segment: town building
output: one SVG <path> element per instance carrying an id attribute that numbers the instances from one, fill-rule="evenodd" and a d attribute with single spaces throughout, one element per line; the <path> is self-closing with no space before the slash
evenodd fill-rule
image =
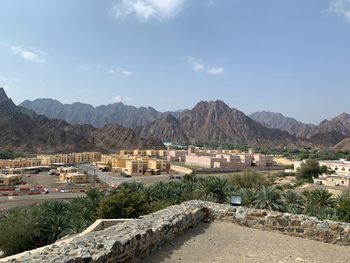
<path id="1" fill-rule="evenodd" d="M 33 167 L 40 166 L 41 164 L 41 160 L 37 158 L 17 158 L 15 159 L 1 159 L 0 162 L 0 169 L 13 169 L 20 168 Z"/>
<path id="2" fill-rule="evenodd" d="M 86 183 L 87 181 L 87 175 L 83 173 L 81 173 L 79 169 L 75 167 L 60 167 L 57 169 L 59 173 L 59 178 L 61 182 L 71 183 L 75 183 L 77 184 L 82 183 Z"/>
<path id="3" fill-rule="evenodd" d="M 1 174 L 0 177 L 0 186 L 12 186 L 16 185 L 21 184 L 22 180 L 22 175 L 18 174 Z"/>
<path id="4" fill-rule="evenodd" d="M 157 159 L 146 156 L 123 155 L 111 154 L 113 155 L 102 154 L 101 157 L 101 162 L 97 163 L 98 167 L 110 167 L 113 172 L 118 172 L 123 173 L 130 176 L 143 175 L 156 174 L 165 173 L 169 173 L 171 168 L 170 162 L 166 160 L 162 159 Z"/>
<path id="5" fill-rule="evenodd" d="M 314 184 L 329 186 L 335 187 L 340 186 L 342 186 L 349 187 L 349 183 L 350 179 L 349 176 L 345 176 L 329 175 L 322 175 L 318 178 L 313 178 Z"/>
<path id="6" fill-rule="evenodd" d="M 44 155 L 39 155 L 38 154 L 37 159 L 41 160 L 41 165 L 47 166 L 50 165 L 69 164 L 88 163 L 97 162 L 101 160 L 101 153 L 97 152 L 83 152 L 81 153 L 70 153 L 66 154 Z"/>
<path id="7" fill-rule="evenodd" d="M 259 167 L 269 167 L 274 165 L 273 156 L 256 153 L 252 150 L 247 153 L 242 153 L 239 151 L 229 150 L 231 151 L 225 151 L 221 149 L 215 150 L 204 150 L 196 149 L 190 145 L 185 155 L 182 151 L 180 152 L 185 160 L 185 164 L 192 166 L 197 166 L 207 168 L 215 168 L 229 170 L 235 170 L 242 169 L 248 167 L 254 166 Z M 170 158 L 177 155 L 170 150 L 167 152 L 172 154 Z"/>

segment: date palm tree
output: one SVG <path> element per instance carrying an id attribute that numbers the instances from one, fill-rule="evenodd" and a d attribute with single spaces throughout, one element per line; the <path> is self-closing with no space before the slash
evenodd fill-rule
<path id="1" fill-rule="evenodd" d="M 273 186 L 263 186 L 258 192 L 257 199 L 255 203 L 256 204 L 255 206 L 260 209 L 277 210 L 277 211 L 282 209 L 283 207 L 283 203 L 281 197 L 280 191 L 278 190 Z"/>
<path id="2" fill-rule="evenodd" d="M 206 200 L 219 203 L 224 203 L 228 201 L 228 197 L 229 191 L 228 186 L 229 186 L 226 180 L 215 177 L 209 177 L 207 178 L 201 179 L 198 184 L 197 195 L 198 199 Z"/>
<path id="3" fill-rule="evenodd" d="M 332 196 L 332 195 L 328 190 L 321 188 L 310 191 L 307 195 L 306 193 L 307 198 L 307 202 L 311 205 L 317 209 L 320 209 L 330 207 L 334 207 L 335 205 L 335 200 Z"/>
<path id="4" fill-rule="evenodd" d="M 243 206 L 252 207 L 254 206 L 257 200 L 258 196 L 258 192 L 256 189 L 250 188 L 244 188 L 240 189 L 239 193 L 241 196 L 242 200 L 242 204 Z"/>
<path id="5" fill-rule="evenodd" d="M 292 213 L 296 214 L 298 213 L 302 213 L 303 210 L 305 206 L 305 201 L 303 197 L 298 193 L 296 191 L 292 190 L 289 189 L 289 190 L 282 192 L 282 198 L 285 208 L 286 211 Z"/>

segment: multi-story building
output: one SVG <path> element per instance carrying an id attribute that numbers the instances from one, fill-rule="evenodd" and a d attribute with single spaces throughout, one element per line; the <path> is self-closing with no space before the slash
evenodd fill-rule
<path id="1" fill-rule="evenodd" d="M 319 161 L 319 165 L 321 166 L 325 166 L 330 170 L 334 171 L 337 175 L 345 176 L 350 175 L 350 161 L 348 161 L 344 159 L 339 159 L 341 160 L 329 160 Z"/>
<path id="2" fill-rule="evenodd" d="M 171 168 L 170 162 L 165 160 L 154 159 L 150 159 L 148 162 L 148 169 L 150 169 L 156 171 L 169 173 Z"/>
<path id="3" fill-rule="evenodd" d="M 73 153 L 65 154 L 45 155 L 38 155 L 37 158 L 41 160 L 41 165 L 46 165 L 44 166 L 55 164 L 69 164 L 84 163 L 88 163 L 97 162 L 101 160 L 101 153 L 97 152 L 85 152 L 81 153 Z"/>
<path id="4" fill-rule="evenodd" d="M 18 158 L 14 159 L 1 159 L 0 162 L 0 169 L 11 168 L 9 169 L 21 168 L 32 167 L 41 166 L 42 164 L 40 159 L 36 158 Z"/>
<path id="5" fill-rule="evenodd" d="M 98 165 L 102 167 L 108 166 L 107 165 L 111 167 L 112 171 L 117 172 L 122 172 L 128 175 L 136 175 L 151 174 L 165 172 L 170 172 L 170 162 L 165 160 L 159 159 L 153 159 L 147 156 L 131 156 L 129 155 L 125 156 L 115 155 L 101 155 L 101 161 Z"/>
<path id="6" fill-rule="evenodd" d="M 195 151 L 193 147 L 189 147 L 187 154 L 184 156 L 186 164 L 208 168 L 216 168 L 237 170 L 246 167 L 256 166 L 259 167 L 264 167 L 273 166 L 273 156 L 258 154 L 251 150 L 247 153 L 241 153 L 238 151 L 231 151 L 235 153 L 223 153 L 224 151 L 220 149 L 208 151 L 209 150 L 201 151 L 202 150 Z"/>

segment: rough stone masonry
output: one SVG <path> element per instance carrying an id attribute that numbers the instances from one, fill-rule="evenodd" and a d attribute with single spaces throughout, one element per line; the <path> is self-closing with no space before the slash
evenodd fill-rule
<path id="1" fill-rule="evenodd" d="M 160 211 L 133 220 L 129 220 L 96 232 L 92 232 L 76 238 L 40 249 L 29 251 L 0 260 L 0 262 L 31 262 L 35 263 L 60 262 L 70 263 L 77 262 L 136 262 L 148 256 L 150 252 L 172 240 L 204 220 L 220 220 L 231 221 L 240 225 L 270 231 L 276 231 L 285 234 L 334 244 L 350 246 L 350 224 L 331 221 L 322 221 L 315 218 L 302 215 L 293 215 L 284 213 L 240 207 L 236 208 L 229 205 L 194 200 L 170 207 Z"/>

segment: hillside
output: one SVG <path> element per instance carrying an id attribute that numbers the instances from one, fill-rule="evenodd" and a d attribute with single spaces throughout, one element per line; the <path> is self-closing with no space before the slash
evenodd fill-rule
<path id="1" fill-rule="evenodd" d="M 35 153 L 40 152 L 62 152 L 85 151 L 96 150 L 106 152 L 113 151 L 120 148 L 141 148 L 152 147 L 157 148 L 164 147 L 160 141 L 150 140 L 146 140 L 139 137 L 130 129 L 117 125 L 108 125 L 98 129 L 90 125 L 73 125 L 61 120 L 50 120 L 44 116 L 31 112 L 26 109 L 16 106 L 7 96 L 4 90 L 0 87 L 0 149 L 21 152 Z"/>
<path id="2" fill-rule="evenodd" d="M 279 147 L 283 146 L 296 147 L 300 142 L 294 136 L 276 129 L 269 129 L 254 121 L 238 110 L 231 108 L 222 101 L 200 101 L 193 109 L 184 111 L 180 114 L 179 119 L 169 117 L 157 120 L 139 130 L 139 135 L 161 139 L 165 139 L 168 141 L 194 143 L 200 142 L 201 143 L 213 142 L 226 143 L 248 143 L 252 145 L 259 145 Z M 169 132 L 170 128 L 174 132 Z"/>
<path id="3" fill-rule="evenodd" d="M 306 124 L 296 120 L 296 119 L 284 116 L 280 113 L 276 113 L 265 111 L 256 112 L 249 115 L 249 117 L 263 125 L 269 128 L 278 129 L 285 131 L 297 137 L 302 138 L 308 138 L 311 133 L 316 129 L 316 125 L 310 124 Z"/>
<path id="4" fill-rule="evenodd" d="M 350 115 L 346 113 L 343 113 L 330 120 L 325 120 L 320 123 L 317 128 L 313 131 L 312 135 L 319 134 L 325 134 L 331 132 L 337 132 L 347 137 L 350 137 Z"/>
<path id="5" fill-rule="evenodd" d="M 350 151 L 350 138 L 347 138 L 341 141 L 337 144 L 334 147 L 335 150 L 342 151 Z"/>
<path id="6" fill-rule="evenodd" d="M 40 114 L 44 115 L 50 119 L 60 119 L 72 124 L 89 124 L 97 127 L 101 127 L 107 124 L 118 124 L 128 128 L 134 129 L 139 126 L 144 126 L 163 116 L 163 114 L 150 107 L 142 107 L 138 108 L 133 106 L 124 105 L 122 102 L 107 105 L 103 105 L 95 107 L 91 105 L 78 102 L 70 104 L 63 104 L 57 100 L 49 99 L 37 99 L 33 101 L 26 100 L 19 105 Z"/>

